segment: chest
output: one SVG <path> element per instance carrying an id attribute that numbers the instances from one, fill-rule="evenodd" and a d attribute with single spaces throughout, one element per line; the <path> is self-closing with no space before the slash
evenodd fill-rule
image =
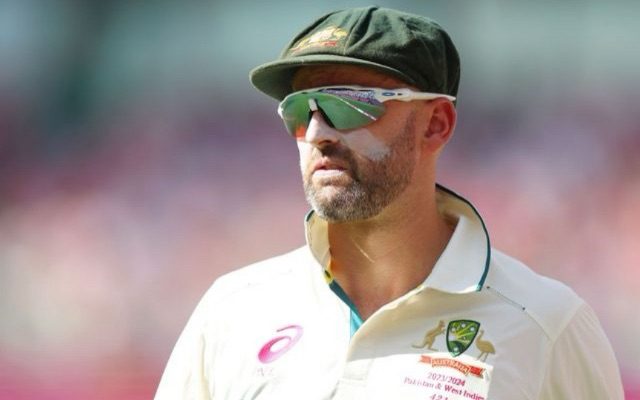
<path id="1" fill-rule="evenodd" d="M 485 399 L 534 399 L 542 376 L 548 342 L 525 317 L 509 306 L 490 304 L 482 298 L 443 298 L 435 296 L 428 301 L 417 299 L 381 309 L 372 315 L 352 337 L 349 331 L 349 308 L 339 301 L 328 302 L 298 301 L 289 305 L 265 303 L 243 310 L 244 318 L 238 318 L 223 329 L 215 340 L 218 344 L 207 357 L 213 361 L 207 370 L 211 390 L 215 398 L 230 399 L 388 399 L 392 398 L 432 400 Z"/>

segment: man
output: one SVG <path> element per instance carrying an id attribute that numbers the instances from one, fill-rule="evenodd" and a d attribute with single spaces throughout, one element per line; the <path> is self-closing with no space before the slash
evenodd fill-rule
<path id="1" fill-rule="evenodd" d="M 537 275 L 519 262 L 491 248 L 488 233 L 479 214 L 468 201 L 435 182 L 436 162 L 454 129 L 456 118 L 455 99 L 459 81 L 459 59 L 453 43 L 440 26 L 427 18 L 376 7 L 338 11 L 320 18 L 294 38 L 277 60 L 254 69 L 250 76 L 255 87 L 280 101 L 278 112 L 298 146 L 305 192 L 313 210 L 306 217 L 307 246 L 290 253 L 249 266 L 219 278 L 201 301 L 175 346 L 155 399 L 502 399 L 623 399 L 619 373 L 610 345 L 591 309 L 565 285 Z"/>

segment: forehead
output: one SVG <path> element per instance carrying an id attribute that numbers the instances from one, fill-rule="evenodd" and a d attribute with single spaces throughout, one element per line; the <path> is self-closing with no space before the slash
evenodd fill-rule
<path id="1" fill-rule="evenodd" d="M 316 87 L 336 85 L 353 85 L 386 88 L 390 89 L 411 86 L 403 81 L 392 76 L 370 68 L 352 65 L 333 65 L 321 65 L 302 67 L 295 72 L 292 82 L 292 86 L 294 91 Z"/>

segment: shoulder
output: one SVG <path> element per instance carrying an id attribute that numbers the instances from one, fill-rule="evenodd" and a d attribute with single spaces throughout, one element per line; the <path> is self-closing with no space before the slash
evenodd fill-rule
<path id="1" fill-rule="evenodd" d="M 271 290 L 277 290 L 279 285 L 285 285 L 298 279 L 303 275 L 309 272 L 310 269 L 305 267 L 310 261 L 312 257 L 309 252 L 308 248 L 304 246 L 284 254 L 260 261 L 240 268 L 226 274 L 222 275 L 216 279 L 208 291 L 203 300 L 208 302 L 225 300 L 237 294 L 264 287 L 268 287 Z"/>
<path id="2" fill-rule="evenodd" d="M 563 283 L 551 278 L 540 275 L 523 263 L 499 251 L 492 249 L 492 256 L 490 268 L 484 288 L 503 301 L 512 303 L 526 313 L 529 318 L 533 320 L 551 341 L 555 340 L 567 326 L 576 314 L 585 304 L 584 300 L 577 295 L 572 289 Z"/>

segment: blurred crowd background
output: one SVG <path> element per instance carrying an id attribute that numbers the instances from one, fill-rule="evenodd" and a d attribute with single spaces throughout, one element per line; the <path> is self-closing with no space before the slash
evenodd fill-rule
<path id="1" fill-rule="evenodd" d="M 253 89 L 247 79 L 250 68 L 275 57 L 293 35 L 321 14 L 337 8 L 366 5 L 365 1 L 165 1 L 0 0 L 0 400 L 41 399 L 45 400 L 106 399 L 150 399 L 175 341 L 201 295 L 219 274 L 303 244 L 303 217 L 307 209 L 300 184 L 296 146 L 287 136 L 275 112 L 276 103 Z M 620 364 L 628 399 L 640 399 L 640 254 L 636 229 L 640 219 L 640 50 L 640 1 L 393 1 L 379 0 L 377 4 L 428 15 L 440 22 L 451 34 L 461 53 L 463 72 L 458 105 L 459 121 L 454 138 L 443 157 L 439 181 L 472 200 L 485 218 L 495 246 L 529 263 L 534 269 L 568 283 L 593 306 L 611 340 Z"/>

